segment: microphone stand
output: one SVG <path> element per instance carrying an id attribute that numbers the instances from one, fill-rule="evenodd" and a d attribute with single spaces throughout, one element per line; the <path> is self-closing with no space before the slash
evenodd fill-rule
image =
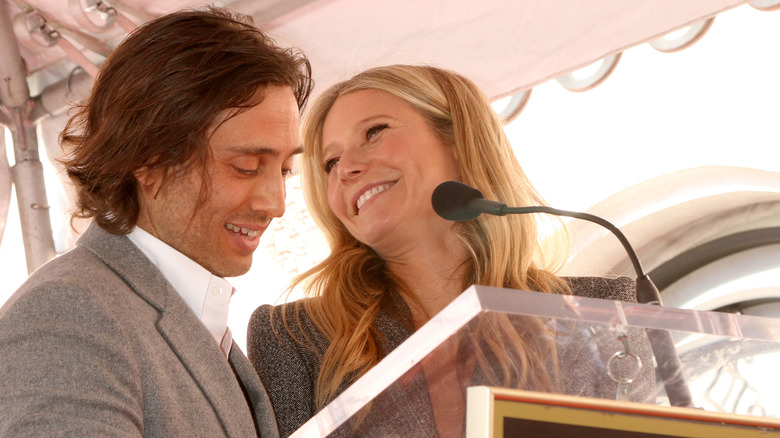
<path id="1" fill-rule="evenodd" d="M 660 294 L 657 288 L 648 275 L 645 274 L 637 255 L 622 231 L 611 223 L 595 215 L 579 212 L 567 211 L 544 206 L 520 207 L 509 207 L 503 204 L 481 199 L 471 199 L 469 207 L 475 207 L 483 212 L 500 216 L 511 214 L 544 213 L 581 219 L 601 225 L 613 233 L 621 243 L 627 253 L 636 273 L 636 298 L 639 303 L 662 305 Z M 667 330 L 648 329 L 646 330 L 658 367 L 658 372 L 663 380 L 667 396 L 672 406 L 687 407 L 694 407 L 691 394 L 682 372 L 682 365 L 670 334 Z"/>

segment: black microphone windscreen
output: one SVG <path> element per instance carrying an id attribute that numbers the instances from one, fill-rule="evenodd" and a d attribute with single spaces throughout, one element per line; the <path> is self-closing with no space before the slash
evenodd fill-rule
<path id="1" fill-rule="evenodd" d="M 468 208 L 467 205 L 471 200 L 484 198 L 483 194 L 477 189 L 463 183 L 456 181 L 446 181 L 437 186 L 432 195 L 432 205 L 436 213 L 444 219 L 455 221 L 464 221 L 473 219 L 479 216 L 481 213 Z"/>

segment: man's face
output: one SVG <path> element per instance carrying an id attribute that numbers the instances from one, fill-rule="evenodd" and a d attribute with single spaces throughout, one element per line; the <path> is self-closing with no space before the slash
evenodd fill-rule
<path id="1" fill-rule="evenodd" d="M 194 163 L 178 173 L 174 168 L 163 185 L 163 172 L 142 169 L 136 173 L 139 184 L 140 213 L 137 225 L 193 260 L 217 276 L 232 277 L 246 273 L 251 266 L 252 256 L 258 246 L 260 236 L 273 218 L 282 216 L 285 208 L 285 179 L 292 168 L 294 155 L 301 152 L 297 103 L 289 86 L 269 86 L 261 103 L 221 123 L 227 112 L 219 117 L 209 140 L 210 156 L 204 166 Z M 204 201 L 199 203 L 202 187 L 208 191 Z"/>

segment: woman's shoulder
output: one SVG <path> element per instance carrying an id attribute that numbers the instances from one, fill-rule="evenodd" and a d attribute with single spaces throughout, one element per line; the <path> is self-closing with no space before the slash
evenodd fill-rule
<path id="1" fill-rule="evenodd" d="M 613 277 L 604 277 L 591 276 L 587 277 L 565 277 L 563 278 L 571 288 L 572 295 L 628 302 L 636 302 L 636 284 L 634 279 L 625 276 Z"/>
<path id="2" fill-rule="evenodd" d="M 305 298 L 297 301 L 276 305 L 270 305 L 268 304 L 260 306 L 252 313 L 249 323 L 248 331 L 257 335 L 284 332 L 289 332 L 294 335 L 309 333 L 313 330 L 316 330 L 316 326 L 306 309 L 306 302 L 313 298 Z"/>
<path id="3" fill-rule="evenodd" d="M 301 304 L 296 302 L 280 305 L 263 305 L 255 310 L 249 322 L 247 334 L 247 341 L 248 357 L 261 374 L 265 371 L 288 367 L 293 363 L 311 372 L 319 367 L 319 358 L 327 348 L 328 342 L 324 335 L 320 332 Z"/>
<path id="4" fill-rule="evenodd" d="M 254 311 L 249 323 L 247 338 L 247 354 L 264 385 L 274 407 L 282 436 L 288 436 L 316 413 L 316 407 L 314 403 L 315 385 L 320 367 L 320 358 L 327 344 L 300 302 L 293 302 L 281 305 L 262 305 Z"/>

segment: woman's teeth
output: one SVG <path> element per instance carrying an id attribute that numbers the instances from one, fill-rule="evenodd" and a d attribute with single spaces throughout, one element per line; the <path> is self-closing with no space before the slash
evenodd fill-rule
<path id="1" fill-rule="evenodd" d="M 372 197 L 377 194 L 391 187 L 394 184 L 386 184 L 384 185 L 377 186 L 363 193 L 358 199 L 356 203 L 356 206 L 358 210 Z"/>

